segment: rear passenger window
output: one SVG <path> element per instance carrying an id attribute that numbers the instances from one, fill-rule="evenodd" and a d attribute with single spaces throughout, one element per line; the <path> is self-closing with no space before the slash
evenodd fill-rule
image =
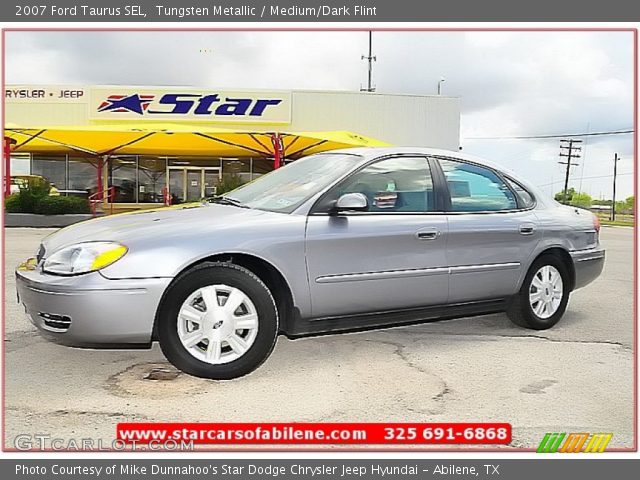
<path id="1" fill-rule="evenodd" d="M 526 190 L 520 184 L 508 177 L 505 177 L 505 179 L 511 188 L 515 191 L 517 196 L 520 201 L 522 208 L 530 208 L 535 205 L 535 201 L 532 195 Z"/>
<path id="2" fill-rule="evenodd" d="M 515 196 L 509 188 L 492 170 L 476 165 L 450 160 L 438 159 L 445 176 L 451 200 L 451 210 L 455 212 L 478 212 L 512 210 L 518 208 Z"/>
<path id="3" fill-rule="evenodd" d="M 423 213 L 435 210 L 432 178 L 427 159 L 423 157 L 396 157 L 381 160 L 368 166 L 351 176 L 337 188 L 336 197 L 346 193 L 362 193 L 368 198 L 369 212 L 404 212 Z"/>

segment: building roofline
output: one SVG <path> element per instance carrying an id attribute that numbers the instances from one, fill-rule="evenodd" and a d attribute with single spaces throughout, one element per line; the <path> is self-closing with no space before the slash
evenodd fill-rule
<path id="1" fill-rule="evenodd" d="M 239 92 L 271 92 L 294 93 L 347 94 L 356 94 L 376 96 L 412 97 L 423 98 L 460 99 L 460 96 L 454 96 L 431 94 L 372 92 L 354 90 L 310 89 L 290 89 L 248 88 L 224 87 L 211 87 L 192 85 L 153 85 L 131 84 L 78 84 L 56 83 L 7 83 L 4 88 L 9 88 L 21 86 L 36 87 L 93 88 L 132 88 L 165 89 L 169 88 L 174 89 L 195 90 L 193 89 L 212 90 L 227 90 Z"/>

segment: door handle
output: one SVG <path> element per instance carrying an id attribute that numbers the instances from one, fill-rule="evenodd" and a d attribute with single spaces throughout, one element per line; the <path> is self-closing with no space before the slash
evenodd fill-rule
<path id="1" fill-rule="evenodd" d="M 438 229 L 433 229 L 429 228 L 431 229 L 427 229 L 419 230 L 416 234 L 416 238 L 420 240 L 434 240 L 440 235 L 440 231 L 436 230 Z"/>
<path id="2" fill-rule="evenodd" d="M 535 231 L 535 226 L 532 224 L 524 224 L 520 225 L 519 230 L 520 234 L 525 235 L 530 235 L 534 233 Z"/>

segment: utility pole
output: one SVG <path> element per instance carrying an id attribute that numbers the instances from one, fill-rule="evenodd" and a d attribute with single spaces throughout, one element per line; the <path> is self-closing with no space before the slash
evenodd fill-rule
<path id="1" fill-rule="evenodd" d="M 612 204 L 611 215 L 610 217 L 611 221 L 615 221 L 615 217 L 616 197 L 616 186 L 617 168 L 617 164 L 620 159 L 619 158 L 617 153 L 615 153 L 614 158 L 613 184 L 613 193 Z"/>
<path id="2" fill-rule="evenodd" d="M 368 83 L 366 89 L 361 87 L 360 91 L 375 92 L 375 87 L 372 86 L 372 62 L 377 61 L 377 57 L 372 54 L 372 31 L 369 31 L 369 49 L 368 56 L 362 55 L 361 60 L 367 59 L 368 63 Z"/>
<path id="3" fill-rule="evenodd" d="M 559 164 L 566 165 L 566 169 L 563 196 L 563 203 L 567 205 L 567 195 L 570 172 L 570 167 L 579 165 L 577 163 L 573 163 L 570 161 L 574 158 L 580 158 L 580 154 L 574 152 L 579 152 L 581 148 L 573 145 L 583 142 L 581 141 L 583 140 L 570 139 L 566 140 L 560 140 L 560 157 L 566 157 L 568 161 L 564 162 L 560 161 Z"/>

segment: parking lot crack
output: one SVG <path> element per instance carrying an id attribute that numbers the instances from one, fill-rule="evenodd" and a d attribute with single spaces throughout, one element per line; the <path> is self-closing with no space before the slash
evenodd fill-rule
<path id="1" fill-rule="evenodd" d="M 446 381 L 439 375 L 413 362 L 407 355 L 405 350 L 407 347 L 399 343 L 395 342 L 379 340 L 367 340 L 365 341 L 376 343 L 389 345 L 395 348 L 394 349 L 393 353 L 403 361 L 409 367 L 423 374 L 432 376 L 440 383 L 439 392 L 431 397 L 437 404 L 439 408 L 427 410 L 427 413 L 434 415 L 438 415 L 444 413 L 445 405 L 448 396 L 454 392 L 452 390 L 448 385 Z M 415 411 L 410 408 L 404 407 L 411 411 Z"/>
<path id="2" fill-rule="evenodd" d="M 482 334 L 476 333 L 472 334 L 466 333 L 450 333 L 433 332 L 433 334 L 445 336 L 479 337 L 490 337 L 516 339 L 533 339 L 544 340 L 555 343 L 577 344 L 596 345 L 608 345 L 620 348 L 628 351 L 632 351 L 632 347 L 624 343 L 616 341 L 598 340 L 571 340 L 559 339 L 541 335 L 528 334 L 522 335 L 496 334 L 492 333 Z"/>

